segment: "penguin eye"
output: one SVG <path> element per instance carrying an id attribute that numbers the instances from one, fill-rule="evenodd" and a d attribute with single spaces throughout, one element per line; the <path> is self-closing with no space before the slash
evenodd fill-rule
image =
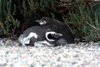
<path id="1" fill-rule="evenodd" d="M 40 22 L 45 22 L 43 20 Z"/>

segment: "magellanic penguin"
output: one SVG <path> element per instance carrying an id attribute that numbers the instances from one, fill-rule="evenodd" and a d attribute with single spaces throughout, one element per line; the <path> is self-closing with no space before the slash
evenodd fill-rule
<path id="1" fill-rule="evenodd" d="M 50 46 L 54 46 L 56 40 L 63 36 L 62 34 L 58 33 L 55 32 L 50 30 L 51 29 L 44 29 L 43 27 L 39 26 L 35 26 L 31 27 L 27 29 L 23 32 L 23 35 L 22 33 L 18 39 L 20 43 L 22 43 L 23 46 L 27 45 L 28 46 L 41 46 L 45 45 Z"/>
<path id="2" fill-rule="evenodd" d="M 59 21 L 53 20 L 47 17 L 44 17 L 39 20 L 36 20 L 36 22 L 38 22 L 42 27 L 46 29 L 50 29 L 54 31 L 62 34 L 64 36 L 62 38 L 66 40 L 67 43 L 73 43 L 74 41 L 74 36 L 71 32 L 67 25 L 63 23 L 62 23 Z M 61 41 L 62 41 L 62 40 L 61 39 Z"/>

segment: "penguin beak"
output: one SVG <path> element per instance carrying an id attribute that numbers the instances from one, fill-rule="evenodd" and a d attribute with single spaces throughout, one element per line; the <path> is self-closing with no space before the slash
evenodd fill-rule
<path id="1" fill-rule="evenodd" d="M 34 21 L 39 23 L 43 21 L 44 20 L 36 20 Z"/>
<path id="2" fill-rule="evenodd" d="M 63 36 L 63 35 L 59 33 L 56 33 L 51 35 L 55 37 L 55 38 L 59 38 Z"/>

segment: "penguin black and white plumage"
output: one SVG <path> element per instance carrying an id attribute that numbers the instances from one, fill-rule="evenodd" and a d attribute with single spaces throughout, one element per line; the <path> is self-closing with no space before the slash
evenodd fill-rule
<path id="1" fill-rule="evenodd" d="M 22 43 L 23 46 L 27 45 L 28 46 L 41 46 L 45 45 L 50 46 L 54 46 L 56 40 L 63 36 L 62 34 L 58 33 L 55 32 L 48 29 L 44 29 L 43 27 L 39 26 L 35 26 L 31 27 L 27 29 L 23 32 L 23 35 L 22 33 L 18 39 L 20 43 Z"/>
<path id="2" fill-rule="evenodd" d="M 56 32 L 63 34 L 63 37 L 62 38 L 66 40 L 67 43 L 73 43 L 74 41 L 74 36 L 71 32 L 67 25 L 63 23 L 53 20 L 47 17 L 44 17 L 39 20 L 36 20 L 36 22 L 38 22 L 43 28 L 50 29 Z"/>

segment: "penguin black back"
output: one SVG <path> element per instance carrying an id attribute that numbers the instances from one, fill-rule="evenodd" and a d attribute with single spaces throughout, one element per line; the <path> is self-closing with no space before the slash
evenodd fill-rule
<path id="1" fill-rule="evenodd" d="M 42 36 L 43 37 L 45 36 L 43 36 L 45 32 L 47 30 L 44 29 L 40 26 L 34 26 L 29 28 L 23 32 L 24 36 L 26 37 L 32 32 L 37 34 L 39 40 L 43 39 L 40 37 Z M 35 34 L 34 36 L 36 36 Z"/>

